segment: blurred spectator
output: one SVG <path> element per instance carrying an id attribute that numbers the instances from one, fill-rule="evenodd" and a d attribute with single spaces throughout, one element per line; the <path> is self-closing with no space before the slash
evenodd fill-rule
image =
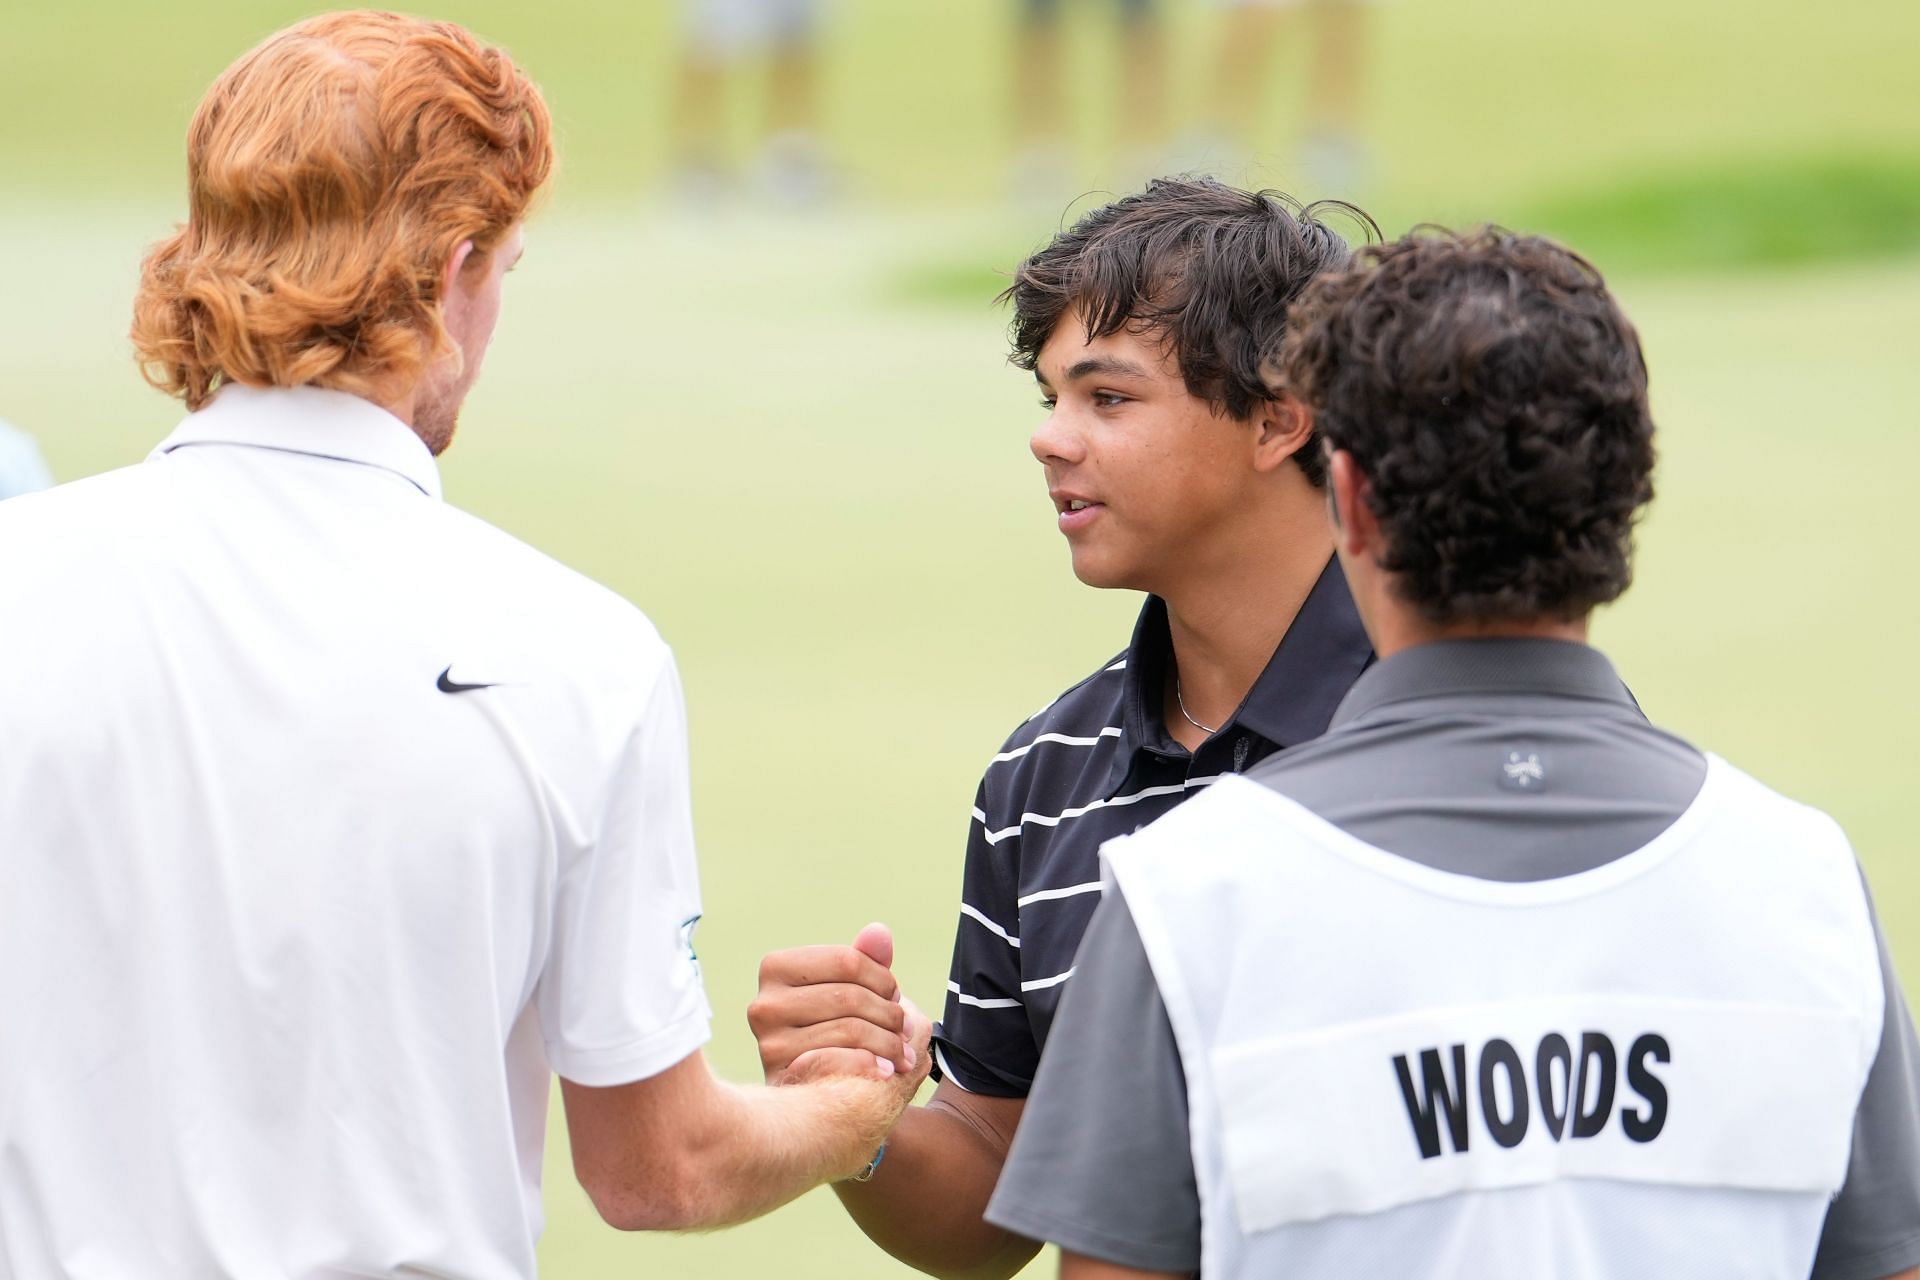
<path id="1" fill-rule="evenodd" d="M 1066 57 L 1062 25 L 1062 0 L 1018 0 L 1021 12 L 1015 61 L 1014 120 L 1017 150 L 1012 176 L 1013 193 L 1022 200 L 1046 200 L 1076 185 L 1065 108 Z M 1120 21 L 1121 63 L 1117 74 L 1103 78 L 1114 86 L 1120 172 L 1116 185 L 1130 185 L 1162 169 L 1160 150 L 1165 113 L 1166 39 L 1154 0 L 1112 0 Z"/>
<path id="2" fill-rule="evenodd" d="M 21 430 L 0 420 L 0 500 L 51 487 L 54 481 L 32 437 Z"/>
<path id="3" fill-rule="evenodd" d="M 818 203 L 832 193 L 830 175 L 818 133 L 819 31 L 823 0 L 685 0 L 685 35 L 677 81 L 674 113 L 676 182 L 683 196 L 697 203 L 712 203 L 736 185 L 736 172 L 728 156 L 726 121 L 730 86 L 749 78 L 752 62 L 764 57 L 768 100 L 765 116 L 755 131 L 757 155 L 753 163 L 755 181 L 772 198 L 794 204 Z"/>
<path id="4" fill-rule="evenodd" d="M 1206 123 L 1184 149 L 1183 162 L 1194 167 L 1236 168 L 1249 163 L 1271 162 L 1278 148 L 1268 134 L 1263 111 L 1268 81 L 1283 30 L 1305 41 L 1305 131 L 1288 184 L 1310 197 L 1349 196 L 1367 178 L 1368 160 L 1360 129 L 1368 17 L 1364 0 L 1217 0 L 1224 9 L 1211 83 L 1205 103 Z"/>

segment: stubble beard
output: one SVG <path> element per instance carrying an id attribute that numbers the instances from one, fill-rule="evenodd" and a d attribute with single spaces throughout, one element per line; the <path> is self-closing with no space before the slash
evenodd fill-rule
<path id="1" fill-rule="evenodd" d="M 458 406 L 447 407 L 439 404 L 421 406 L 415 417 L 414 429 L 431 453 L 436 458 L 443 454 L 452 442 L 457 426 Z"/>
<path id="2" fill-rule="evenodd" d="M 468 379 L 462 378 L 452 385 L 441 387 L 428 386 L 415 406 L 413 428 L 434 457 L 440 457 L 451 444 L 458 425 L 458 417 L 469 387 Z"/>

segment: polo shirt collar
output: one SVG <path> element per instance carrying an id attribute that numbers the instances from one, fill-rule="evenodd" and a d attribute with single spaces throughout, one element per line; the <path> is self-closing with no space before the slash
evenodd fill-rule
<path id="1" fill-rule="evenodd" d="M 1215 736 L 1226 735 L 1235 728 L 1253 731 L 1280 749 L 1321 736 L 1347 690 L 1372 660 L 1372 650 L 1336 557 L 1330 558 L 1281 642 L 1242 703 Z M 1126 656 L 1123 684 L 1120 750 L 1115 753 L 1108 788 L 1111 793 L 1124 783 L 1138 753 L 1145 748 L 1173 755 L 1181 750 L 1166 731 L 1161 712 L 1164 682 L 1173 656 L 1165 602 L 1150 594 L 1141 611 Z"/>
<path id="2" fill-rule="evenodd" d="M 411 428 L 388 411 L 356 395 L 318 387 L 261 388 L 231 383 L 222 387 L 208 404 L 190 415 L 149 456 L 156 458 L 187 446 L 211 444 L 253 447 L 314 456 L 380 468 L 400 476 L 431 498 L 440 499 L 443 493 L 436 461 L 422 440 Z"/>
<path id="3" fill-rule="evenodd" d="M 1610 662 L 1599 650 L 1578 642 L 1540 638 L 1486 637 L 1435 641 L 1414 646 L 1376 664 L 1359 679 L 1335 712 L 1331 727 L 1337 728 L 1391 704 L 1438 696 L 1535 694 L 1585 699 L 1614 705 L 1638 717 L 1639 707 Z"/>

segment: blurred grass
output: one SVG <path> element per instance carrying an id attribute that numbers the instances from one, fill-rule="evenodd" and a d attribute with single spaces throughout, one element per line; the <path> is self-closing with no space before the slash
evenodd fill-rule
<path id="1" fill-rule="evenodd" d="M 1617 0 L 1612 5 L 1509 5 L 1500 0 L 1401 1 L 1376 9 L 1367 122 L 1382 179 L 1359 193 L 1298 190 L 1304 196 L 1359 194 L 1388 224 L 1512 217 L 1518 202 L 1551 191 L 1601 188 L 1648 173 L 1733 158 L 1814 155 L 1841 145 L 1858 153 L 1911 153 L 1920 145 L 1920 95 L 1912 91 L 1912 51 L 1920 46 L 1920 7 L 1903 0 L 1858 0 L 1812 12 L 1795 0 L 1747 0 L 1733 16 L 1715 0 Z M 32 5 L 21 0 L 0 9 L 0 197 L 116 200 L 131 194 L 178 191 L 186 120 L 206 85 L 243 48 L 318 6 L 293 0 L 187 0 L 167 5 L 101 0 Z M 1004 181 L 1013 0 L 838 0 L 825 53 L 825 128 L 857 194 L 922 206 L 991 204 Z M 668 153 L 665 114 L 678 28 L 678 0 L 607 5 L 594 0 L 451 0 L 427 7 L 505 44 L 548 92 L 565 154 L 559 200 L 632 199 L 660 177 Z M 1089 2 L 1073 7 L 1067 84 L 1081 159 L 1069 189 L 1101 189 L 1116 184 L 1111 7 Z M 1211 3 L 1168 4 L 1174 87 L 1163 132 L 1170 141 L 1193 122 L 1214 55 Z M 1277 60 L 1263 110 L 1272 125 L 1247 178 L 1289 189 L 1301 185 L 1288 156 L 1300 118 L 1305 46 L 1297 42 Z M 732 118 L 737 133 L 748 128 L 758 101 L 749 93 Z"/>
<path id="2" fill-rule="evenodd" d="M 1920 251 L 1920 151 L 1895 155 L 1816 155 L 1732 163 L 1720 160 L 1699 168 L 1618 179 L 1605 185 L 1539 197 L 1493 219 L 1510 228 L 1549 235 L 1575 247 L 1605 272 L 1709 272 L 1864 261 Z M 1009 241 L 989 248 L 975 246 L 962 255 L 905 264 L 888 284 L 885 297 L 898 303 L 979 308 L 1012 281 L 1011 266 L 1041 241 Z M 1096 200 L 1081 199 L 1063 217 L 1069 223 Z M 1407 228 L 1387 223 L 1382 230 L 1391 237 Z"/>
<path id="3" fill-rule="evenodd" d="M 444 468 L 450 498 L 613 586 L 650 612 L 680 653 L 689 694 L 707 915 L 700 942 L 716 1013 L 715 1062 L 737 1080 L 756 1070 L 742 1012 L 766 948 L 846 936 L 874 917 L 897 926 L 906 987 L 936 1005 L 951 941 L 965 825 L 977 771 L 1013 724 L 1123 642 L 1135 601 L 1074 584 L 1025 442 L 1036 415 L 1029 377 L 1004 368 L 1003 319 L 989 299 L 1059 217 L 1001 206 L 1008 7 L 981 0 L 846 0 L 837 7 L 829 127 L 863 203 L 812 218 L 777 210 L 676 216 L 646 203 L 666 150 L 661 116 L 675 5 L 484 0 L 435 7 L 508 44 L 548 89 L 561 130 L 564 174 L 513 281 L 493 356 Z M 1906 776 L 1920 752 L 1908 655 L 1920 645 L 1907 491 L 1920 468 L 1919 271 L 1905 158 L 1920 153 L 1920 96 L 1909 87 L 1920 5 L 1882 0 L 1819 11 L 1776 0 L 1740 7 L 1633 0 L 1602 6 L 1381 5 L 1372 115 L 1381 182 L 1359 196 L 1388 226 L 1490 219 L 1564 234 L 1605 268 L 1646 340 L 1661 431 L 1661 495 L 1642 534 L 1638 584 L 1597 630 L 1652 714 L 1844 821 L 1858 845 L 1909 984 L 1920 983 L 1920 889 Z M 180 415 L 137 380 L 122 336 L 141 249 L 180 215 L 181 136 L 198 94 L 235 53 L 309 7 L 277 0 L 79 1 L 0 10 L 0 237 L 15 250 L 0 293 L 0 413 L 38 431 L 57 472 L 70 477 L 138 460 Z M 545 1269 L 560 1280 L 624 1274 L 841 1280 L 900 1276 L 820 1192 L 763 1222 L 712 1238 L 620 1238 L 599 1224 L 571 1180 L 560 1131 L 550 1141 Z M 1087 189 L 1108 183 L 1103 5 L 1079 6 L 1072 78 Z M 1270 91 L 1276 146 L 1248 178 L 1289 186 L 1283 143 L 1297 115 L 1298 54 L 1283 61 Z M 1178 10 L 1174 53 L 1189 86 L 1204 69 L 1206 8 Z M 1188 87 L 1168 128 L 1192 115 Z"/>
<path id="4" fill-rule="evenodd" d="M 1702 169 L 1631 179 L 1542 201 L 1516 225 L 1539 230 L 1574 245 L 1604 269 L 1703 271 L 1860 261 L 1920 250 L 1920 151 L 1896 156 L 1817 156 L 1733 165 L 1718 162 Z"/>

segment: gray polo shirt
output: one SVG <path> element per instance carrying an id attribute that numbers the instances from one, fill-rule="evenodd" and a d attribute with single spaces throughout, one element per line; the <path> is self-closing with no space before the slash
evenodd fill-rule
<path id="1" fill-rule="evenodd" d="M 1342 704 L 1325 737 L 1280 754 L 1247 774 L 1367 843 L 1444 871 L 1498 881 L 1536 881 L 1577 874 L 1635 851 L 1673 823 L 1694 799 L 1706 775 L 1705 758 L 1688 743 L 1649 724 L 1605 658 L 1587 646 L 1548 640 L 1484 639 L 1438 642 L 1402 652 L 1365 673 Z M 1092 919 L 988 1218 L 1008 1230 L 1120 1265 L 1155 1271 L 1197 1272 L 1201 1254 L 1200 1205 L 1192 1163 L 1184 1075 L 1169 1018 L 1125 899 L 1111 891 Z M 1920 1264 L 1920 1046 L 1882 936 L 1880 950 L 1887 1004 L 1881 1043 L 1857 1113 L 1849 1176 L 1829 1211 L 1813 1273 L 1817 1280 L 1875 1280 Z"/>

